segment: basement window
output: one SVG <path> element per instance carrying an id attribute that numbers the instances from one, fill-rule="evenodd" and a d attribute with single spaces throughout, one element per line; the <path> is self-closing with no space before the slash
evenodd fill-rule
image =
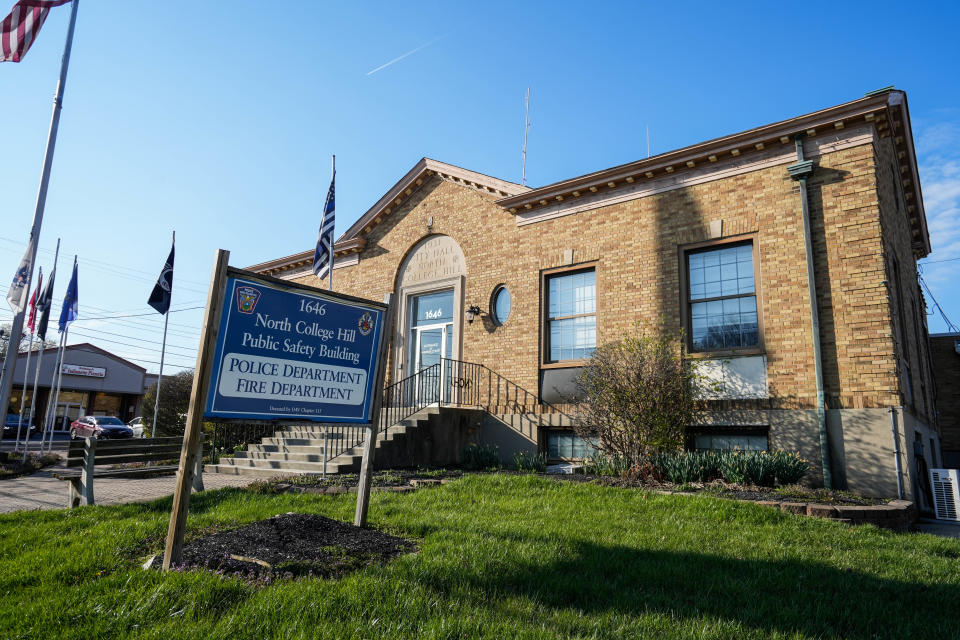
<path id="1" fill-rule="evenodd" d="M 688 431 L 687 438 L 687 448 L 691 450 L 714 450 L 727 451 L 731 450 L 752 451 L 769 451 L 769 427 L 761 425 L 753 426 L 739 426 L 735 425 L 725 426 L 719 425 L 708 427 L 700 426 Z"/>
<path id="2" fill-rule="evenodd" d="M 593 450 L 586 440 L 571 431 L 551 431 L 547 433 L 547 441 L 548 457 L 552 459 L 560 458 L 567 459 L 583 459 L 591 456 Z"/>

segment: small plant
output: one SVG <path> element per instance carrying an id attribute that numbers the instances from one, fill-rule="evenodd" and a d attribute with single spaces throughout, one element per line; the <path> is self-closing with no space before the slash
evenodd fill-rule
<path id="1" fill-rule="evenodd" d="M 701 451 L 653 454 L 650 458 L 654 477 L 676 484 L 685 484 L 693 482 L 707 483 L 719 479 L 735 484 L 749 484 L 771 487 L 777 484 L 795 484 L 803 477 L 809 468 L 809 463 L 793 453 L 778 451 L 735 451 Z"/>
<path id="2" fill-rule="evenodd" d="M 676 484 L 684 484 L 694 482 L 709 482 L 721 477 L 719 452 L 711 451 L 695 451 L 693 452 L 667 453 L 656 454 L 651 457 L 651 463 L 660 478 Z"/>
<path id="3" fill-rule="evenodd" d="M 514 463 L 517 471 L 543 472 L 546 470 L 546 458 L 544 454 L 540 453 L 534 453 L 526 451 L 521 451 L 514 454 Z"/>
<path id="4" fill-rule="evenodd" d="M 779 451 L 770 453 L 775 457 L 774 462 L 775 468 L 774 472 L 778 483 L 782 485 L 790 485 L 795 484 L 800 481 L 809 469 L 810 465 L 808 461 L 801 458 L 798 454 L 794 453 Z"/>
<path id="5" fill-rule="evenodd" d="M 619 477 L 628 475 L 630 471 L 630 465 L 627 460 L 623 457 L 615 455 L 608 455 L 596 454 L 585 459 L 583 463 L 583 472 L 588 475 L 607 476 L 615 476 Z"/>
<path id="6" fill-rule="evenodd" d="M 462 464 L 464 468 L 468 470 L 497 469 L 500 467 L 500 458 L 498 449 L 496 445 L 472 443 L 463 448 L 462 455 Z"/>

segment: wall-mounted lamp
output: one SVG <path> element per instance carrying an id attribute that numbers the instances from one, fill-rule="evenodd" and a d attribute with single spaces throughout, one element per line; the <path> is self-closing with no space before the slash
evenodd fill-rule
<path id="1" fill-rule="evenodd" d="M 466 311 L 468 324 L 472 324 L 475 317 L 480 315 L 482 312 L 479 306 L 475 305 L 469 305 Z"/>

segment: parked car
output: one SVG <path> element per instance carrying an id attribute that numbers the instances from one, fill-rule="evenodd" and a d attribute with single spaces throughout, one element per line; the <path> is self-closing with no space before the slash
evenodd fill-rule
<path id="1" fill-rule="evenodd" d="M 133 438 L 141 438 L 145 437 L 145 426 L 142 417 L 135 417 L 126 424 L 133 430 Z"/>
<path id="2" fill-rule="evenodd" d="M 85 416 L 71 423 L 70 430 L 71 439 L 76 439 L 90 437 L 100 439 L 133 438 L 133 430 L 116 417 L 106 416 Z"/>
<path id="3" fill-rule="evenodd" d="M 11 413 L 7 413 L 5 417 L 3 429 L 3 439 L 13 439 L 17 437 L 18 433 L 18 429 L 21 419 L 20 415 Z M 30 426 L 30 437 L 35 436 L 38 432 L 37 426 Z M 26 419 L 24 419 L 23 427 L 20 428 L 20 438 L 24 437 L 24 432 L 27 428 Z"/>

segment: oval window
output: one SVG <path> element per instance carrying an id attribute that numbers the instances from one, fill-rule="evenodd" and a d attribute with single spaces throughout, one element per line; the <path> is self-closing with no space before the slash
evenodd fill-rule
<path id="1" fill-rule="evenodd" d="M 498 325 L 503 325 L 507 320 L 511 311 L 511 297 L 507 288 L 503 284 L 494 291 L 491 304 L 493 320 Z"/>

